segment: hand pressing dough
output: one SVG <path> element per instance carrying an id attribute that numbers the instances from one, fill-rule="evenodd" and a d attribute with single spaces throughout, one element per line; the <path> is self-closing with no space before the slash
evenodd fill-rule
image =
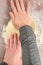
<path id="1" fill-rule="evenodd" d="M 17 33 L 19 36 L 20 34 L 19 30 L 16 29 L 12 22 L 12 21 L 11 19 L 6 27 L 4 35 L 5 37 L 4 38 L 6 45 L 7 43 L 7 39 L 10 38 L 11 35 L 15 33 Z M 32 24 L 31 25 L 34 32 L 35 30 L 35 22 L 32 17 Z"/>

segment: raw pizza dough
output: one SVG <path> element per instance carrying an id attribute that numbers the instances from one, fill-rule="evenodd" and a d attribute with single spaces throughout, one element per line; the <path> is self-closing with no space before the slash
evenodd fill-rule
<path id="1" fill-rule="evenodd" d="M 12 21 L 11 19 L 5 29 L 4 36 L 5 43 L 7 44 L 7 39 L 11 37 L 10 36 L 14 33 L 17 33 L 19 36 L 20 34 L 19 30 L 16 29 L 12 22 Z M 35 22 L 32 17 L 32 24 L 31 25 L 33 30 L 35 31 Z"/>

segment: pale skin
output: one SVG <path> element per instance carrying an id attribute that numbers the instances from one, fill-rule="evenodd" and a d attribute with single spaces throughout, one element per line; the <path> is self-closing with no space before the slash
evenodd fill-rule
<path id="1" fill-rule="evenodd" d="M 30 2 L 28 1 L 27 10 L 25 11 L 25 8 L 23 3 L 23 0 L 15 0 L 16 3 L 16 7 L 15 7 L 14 1 L 13 0 L 11 0 L 11 9 L 12 9 L 12 12 L 9 13 L 11 17 L 12 20 L 13 20 L 13 23 L 17 29 L 20 29 L 23 26 L 25 25 L 31 26 L 31 17 L 30 17 Z M 21 3 L 19 4 L 19 2 Z M 20 5 L 21 5 L 21 6 Z M 16 8 L 17 7 L 17 8 Z"/>
<path id="2" fill-rule="evenodd" d="M 11 10 L 9 14 L 10 14 L 12 20 L 13 20 L 13 23 L 17 29 L 19 29 L 23 26 L 28 25 L 28 26 L 31 26 L 31 17 L 30 17 L 30 2 L 28 3 L 28 5 L 27 5 L 27 11 L 25 11 L 25 7 L 24 7 L 23 0 L 15 0 L 16 3 L 16 7 L 15 7 L 15 5 L 13 0 L 10 0 L 10 3 L 11 3 L 11 9 L 12 9 L 12 11 Z M 21 57 L 22 57 L 22 49 L 21 49 L 21 43 L 19 38 L 18 35 L 16 36 L 16 34 L 13 35 L 11 35 L 11 37 L 7 40 L 7 43 L 8 43 L 7 47 L 6 47 L 6 52 L 4 57 L 4 62 L 8 63 L 8 65 L 22 65 L 22 58 Z M 16 9 L 16 7 L 18 8 Z M 20 2 L 20 4 L 19 3 Z M 22 5 L 20 6 L 20 5 Z"/>
<path id="3" fill-rule="evenodd" d="M 9 65 L 22 65 L 22 56 L 21 43 L 19 37 L 17 34 L 12 34 L 11 36 L 7 41 L 8 44 L 6 48 L 6 54 L 5 52 L 4 62 L 5 62 Z"/>

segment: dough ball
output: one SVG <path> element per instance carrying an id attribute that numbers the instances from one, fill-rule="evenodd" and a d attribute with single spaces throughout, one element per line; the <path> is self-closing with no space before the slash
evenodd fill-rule
<path id="1" fill-rule="evenodd" d="M 4 38 L 6 45 L 7 43 L 7 39 L 10 38 L 11 35 L 15 33 L 18 33 L 16 34 L 20 35 L 19 30 L 16 29 L 12 22 L 12 21 L 11 19 L 5 29 Z"/>
<path id="2" fill-rule="evenodd" d="M 10 38 L 11 35 L 15 33 L 17 33 L 19 36 L 20 34 L 19 30 L 16 29 L 12 22 L 12 21 L 11 19 L 6 27 L 4 35 L 4 39 L 6 44 L 7 44 L 7 39 Z M 35 22 L 32 17 L 32 24 L 31 25 L 33 30 L 35 31 Z"/>

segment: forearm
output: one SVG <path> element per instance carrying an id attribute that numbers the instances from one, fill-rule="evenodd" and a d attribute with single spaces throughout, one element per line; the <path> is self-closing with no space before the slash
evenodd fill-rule
<path id="1" fill-rule="evenodd" d="M 25 46 L 26 47 L 25 45 L 27 44 L 28 51 L 30 62 L 31 65 L 42 65 L 40 63 L 40 59 L 38 49 L 36 42 L 36 38 L 34 33 L 31 27 L 27 26 L 25 26 L 20 29 L 20 34 L 22 45 L 23 48 Z M 25 55 L 25 54 L 24 53 L 24 55 Z M 24 58 L 24 60 L 25 60 L 25 59 Z M 24 45 L 24 46 L 23 46 L 23 45 Z"/>

